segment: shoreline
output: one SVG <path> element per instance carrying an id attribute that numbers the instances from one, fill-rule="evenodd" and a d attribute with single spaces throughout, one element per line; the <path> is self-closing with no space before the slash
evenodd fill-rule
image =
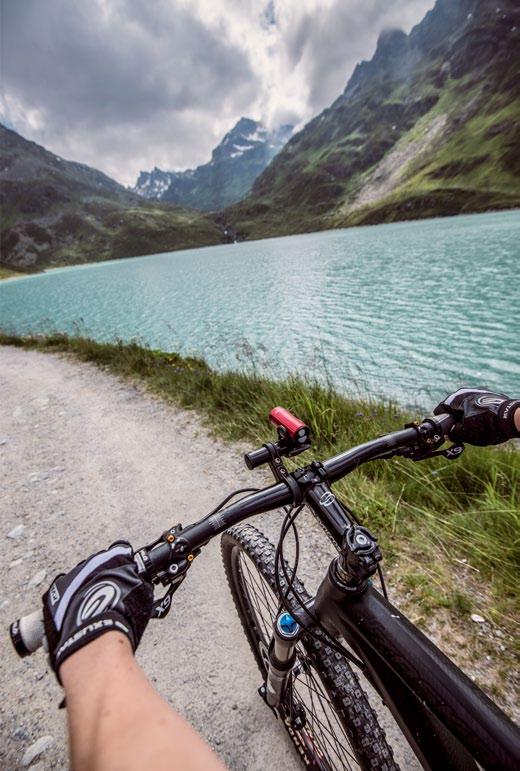
<path id="1" fill-rule="evenodd" d="M 336 233 L 345 230 L 345 231 L 377 228 L 384 226 L 395 226 L 439 220 L 456 220 L 462 217 L 479 217 L 491 215 L 509 214 L 515 212 L 520 213 L 520 208 L 512 208 L 510 209 L 497 209 L 480 212 L 464 212 L 454 215 L 439 215 L 431 217 L 403 219 L 369 224 L 361 224 L 343 225 L 336 227 L 326 227 L 316 230 L 282 234 L 265 235 L 260 238 L 247 238 L 231 243 L 218 243 L 192 247 L 185 249 L 172 249 L 168 251 L 101 260 L 88 260 L 71 264 L 56 265 L 44 267 L 40 270 L 30 271 L 18 271 L 0 263 L 0 283 L 10 280 L 38 276 L 57 271 L 88 266 L 117 263 L 127 260 L 143 259 L 149 257 L 173 253 L 177 251 L 189 251 L 219 247 L 233 246 L 237 244 L 305 236 L 312 235 Z M 9 275 L 3 275 L 4 271 Z"/>

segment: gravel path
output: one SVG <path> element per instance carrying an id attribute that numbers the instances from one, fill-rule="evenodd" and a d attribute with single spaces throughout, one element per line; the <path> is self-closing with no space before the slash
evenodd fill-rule
<path id="1" fill-rule="evenodd" d="M 57 710 L 62 694 L 41 653 L 20 661 L 6 640 L 5 632 L 11 620 L 34 609 L 55 573 L 122 536 L 137 546 L 152 540 L 172 523 L 195 521 L 234 488 L 262 484 L 262 474 L 247 472 L 241 459 L 242 448 L 213 440 L 195 415 L 174 408 L 144 393 L 140 388 L 89 365 L 46 354 L 0 346 L 0 554 L 3 567 L 0 600 L 0 629 L 4 630 L 0 671 L 2 694 L 0 713 L 0 769 L 22 768 L 24 754 L 39 739 L 43 751 L 30 767 L 34 770 L 68 768 L 64 710 Z M 138 651 L 139 661 L 160 692 L 205 737 L 231 769 L 253 771 L 282 767 L 288 771 L 302 768 L 282 727 L 271 718 L 256 692 L 260 679 L 232 604 L 221 565 L 218 541 L 206 547 L 175 597 L 173 609 L 166 620 L 151 622 Z M 313 587 L 326 566 L 324 537 L 313 522 L 304 520 L 307 533 L 303 577 Z M 276 537 L 280 514 L 274 513 L 256 520 L 271 537 Z M 403 768 L 416 768 L 413 758 L 398 751 Z M 392 745 L 400 741 L 393 728 L 387 728 Z M 23 525 L 19 538 L 8 537 L 12 530 Z"/>

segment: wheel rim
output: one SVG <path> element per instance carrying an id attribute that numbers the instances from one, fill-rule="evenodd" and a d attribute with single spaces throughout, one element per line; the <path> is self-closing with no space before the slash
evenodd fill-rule
<path id="1" fill-rule="evenodd" d="M 336 711 L 330 700 L 319 674 L 301 643 L 296 648 L 296 663 L 290 691 L 281 707 L 282 717 L 291 737 L 300 751 L 313 761 L 313 768 L 323 771 L 341 771 L 360 768 L 346 731 L 339 719 Z M 242 594 L 247 600 L 247 611 L 255 633 L 257 648 L 265 669 L 265 656 L 272 634 L 273 623 L 278 613 L 278 601 L 269 584 L 246 553 L 240 549 L 238 559 L 238 573 L 242 588 Z M 302 730 L 293 730 L 289 724 L 296 704 L 302 704 L 306 715 L 306 724 Z"/>

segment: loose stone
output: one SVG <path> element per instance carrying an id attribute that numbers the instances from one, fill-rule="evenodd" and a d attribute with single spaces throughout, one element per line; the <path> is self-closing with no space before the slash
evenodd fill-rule
<path id="1" fill-rule="evenodd" d="M 28 767 L 31 763 L 47 750 L 52 744 L 54 740 L 52 736 L 47 735 L 41 737 L 27 749 L 22 758 L 21 765 L 24 768 Z"/>
<path id="2" fill-rule="evenodd" d="M 7 535 L 7 537 L 13 540 L 18 540 L 22 535 L 25 529 L 25 525 L 21 524 L 19 524 L 13 528 Z"/>
<path id="3" fill-rule="evenodd" d="M 30 588 L 34 588 L 40 585 L 44 580 L 46 576 L 46 571 L 47 570 L 43 569 L 33 576 L 29 582 L 28 587 Z"/>
<path id="4" fill-rule="evenodd" d="M 12 732 L 12 737 L 17 740 L 23 741 L 27 741 L 29 738 L 29 733 L 26 729 L 21 726 L 19 726 Z"/>

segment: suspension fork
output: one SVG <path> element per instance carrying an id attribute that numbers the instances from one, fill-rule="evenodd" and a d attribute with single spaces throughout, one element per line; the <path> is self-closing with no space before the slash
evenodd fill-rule
<path id="1" fill-rule="evenodd" d="M 304 633 L 316 626 L 313 610 L 314 604 L 314 597 L 307 602 L 305 607 L 299 608 L 291 613 L 284 610 L 280 611 L 273 625 L 273 635 L 266 656 L 267 675 L 266 680 L 259 690 L 261 696 L 277 715 L 280 705 L 286 694 L 296 662 L 296 648 Z M 295 728 L 301 727 L 295 724 Z"/>
<path id="2" fill-rule="evenodd" d="M 369 577 L 375 572 L 381 556 L 376 540 L 368 530 L 358 525 L 351 525 L 345 532 L 339 555 L 332 562 L 326 577 L 322 582 L 315 597 L 304 607 L 298 608 L 292 614 L 284 610 L 278 614 L 273 626 L 273 635 L 267 654 L 268 671 L 263 695 L 268 705 L 274 709 L 278 708 L 287 688 L 295 662 L 297 644 L 306 630 L 316 628 L 317 617 L 323 616 L 323 621 L 331 614 L 319 612 L 328 609 L 331 589 L 333 585 L 336 591 L 340 590 L 341 595 L 352 598 L 358 597 L 366 591 Z M 329 575 L 332 571 L 335 579 L 331 585 Z M 329 628 L 331 634 L 337 634 L 337 629 Z M 332 619 L 329 617 L 327 626 L 331 626 Z"/>
<path id="3" fill-rule="evenodd" d="M 264 693 L 261 693 L 268 705 L 275 710 L 279 707 L 287 688 L 296 659 L 296 647 L 305 630 L 295 617 L 286 611 L 281 611 L 275 621 L 273 627 L 273 636 L 267 654 L 267 674 Z"/>

